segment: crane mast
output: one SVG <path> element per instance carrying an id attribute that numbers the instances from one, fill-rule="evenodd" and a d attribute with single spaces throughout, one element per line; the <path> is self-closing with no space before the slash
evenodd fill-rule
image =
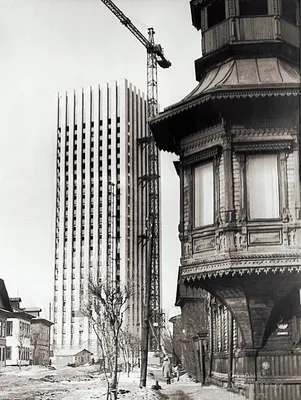
<path id="1" fill-rule="evenodd" d="M 141 143 L 145 148 L 147 152 L 147 160 L 148 168 L 147 175 L 142 177 L 144 182 L 148 185 L 148 207 L 149 221 L 152 220 L 152 240 L 148 241 L 147 245 L 152 247 L 151 252 L 147 252 L 151 255 L 150 265 L 146 265 L 146 279 L 150 278 L 149 287 L 146 283 L 146 291 L 149 290 L 149 294 L 144 297 L 149 299 L 148 309 L 149 321 L 152 327 L 149 337 L 149 348 L 154 351 L 158 349 L 156 337 L 160 339 L 160 328 L 162 323 L 161 302 L 161 287 L 160 283 L 161 269 L 160 232 L 160 198 L 159 153 L 149 127 L 147 137 Z M 148 28 L 148 39 L 140 32 L 126 15 L 110 0 L 101 0 L 107 7 L 119 20 L 140 42 L 147 49 L 147 97 L 148 119 L 158 114 L 158 94 L 157 71 L 157 65 L 165 69 L 170 67 L 171 63 L 165 58 L 161 45 L 155 43 L 154 36 L 155 32 L 153 28 Z"/>

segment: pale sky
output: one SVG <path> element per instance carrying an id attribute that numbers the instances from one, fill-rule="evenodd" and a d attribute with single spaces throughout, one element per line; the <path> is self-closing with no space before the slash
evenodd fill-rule
<path id="1" fill-rule="evenodd" d="M 23 306 L 39 306 L 45 310 L 53 295 L 54 241 L 56 113 L 55 104 L 55 93 L 104 83 L 125 78 L 146 93 L 146 51 L 138 41 L 99 0 L 0 0 L 0 47 L 1 51 L 0 76 L 1 137 L 0 162 L 0 277 L 4 279 L 10 296 L 21 296 Z M 147 37 L 147 27 L 155 27 L 156 41 L 164 47 L 166 56 L 173 63 L 169 70 L 159 70 L 159 101 L 161 109 L 182 99 L 195 85 L 194 60 L 200 57 L 200 34 L 191 26 L 189 0 L 115 0 L 115 2 Z M 162 152 L 162 245 L 162 271 L 163 307 L 168 310 L 174 305 L 180 253 L 178 237 L 179 209 L 179 182 L 173 166 L 174 156 Z"/>

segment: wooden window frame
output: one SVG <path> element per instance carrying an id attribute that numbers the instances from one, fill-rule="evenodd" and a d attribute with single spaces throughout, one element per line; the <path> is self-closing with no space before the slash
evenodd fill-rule
<path id="1" fill-rule="evenodd" d="M 215 179 L 216 181 L 215 174 L 215 168 L 214 161 L 212 160 L 207 160 L 207 161 L 200 164 L 194 166 L 193 169 L 193 198 L 192 196 L 193 202 L 192 200 L 193 206 L 193 210 L 192 214 L 193 222 L 193 228 L 196 229 L 203 229 L 214 226 L 216 210 L 215 207 L 216 202 L 215 200 L 216 196 L 215 189 Z M 196 214 L 196 201 L 195 203 L 196 190 L 195 186 L 196 184 L 195 182 L 196 176 L 195 172 L 198 167 L 204 166 L 205 165 L 212 165 L 212 173 L 213 177 L 212 190 L 213 200 L 212 219 L 212 223 L 204 225 L 196 225 L 196 220 L 195 222 Z"/>
<path id="2" fill-rule="evenodd" d="M 220 182 L 219 171 L 220 157 L 222 153 L 222 147 L 217 145 L 209 149 L 204 150 L 185 158 L 182 163 L 183 168 L 189 171 L 189 177 L 190 182 L 189 195 L 190 199 L 191 199 L 189 212 L 188 223 L 192 230 L 197 230 L 209 228 L 215 226 L 217 221 L 219 217 L 220 207 Z M 194 168 L 213 161 L 213 169 L 214 199 L 214 217 L 213 224 L 205 226 L 196 227 L 194 223 L 195 216 L 194 211 L 195 206 L 194 197 L 195 193 L 194 188 L 195 187 L 194 180 Z M 182 181 L 184 178 L 184 174 L 182 174 Z"/>
<path id="3" fill-rule="evenodd" d="M 245 158 L 245 171 L 244 169 L 245 176 L 245 180 L 244 178 L 245 184 L 246 204 L 247 220 L 250 222 L 264 222 L 277 221 L 281 221 L 282 217 L 282 212 L 283 208 L 282 199 L 281 193 L 283 192 L 282 186 L 282 180 L 280 164 L 280 157 L 279 153 L 254 153 L 250 154 L 247 154 Z M 257 157 L 264 156 L 266 155 L 273 155 L 277 157 L 277 172 L 278 194 L 278 217 L 268 218 L 258 218 L 260 217 L 251 218 L 250 213 L 250 199 L 248 187 L 248 179 L 247 162 L 248 158 L 252 157 L 256 158 Z"/>
<path id="4" fill-rule="evenodd" d="M 234 150 L 240 163 L 240 178 L 241 216 L 242 222 L 270 222 L 268 221 L 278 222 L 287 220 L 288 216 L 288 191 L 287 168 L 287 157 L 293 150 L 293 142 L 290 140 L 285 140 L 281 141 L 271 141 L 248 143 L 240 143 L 234 144 L 233 152 Z M 248 213 L 247 183 L 246 160 L 247 156 L 254 155 L 254 156 L 263 154 L 274 154 L 278 156 L 278 174 L 279 196 L 279 207 L 280 209 L 279 218 L 265 219 L 250 219 Z"/>

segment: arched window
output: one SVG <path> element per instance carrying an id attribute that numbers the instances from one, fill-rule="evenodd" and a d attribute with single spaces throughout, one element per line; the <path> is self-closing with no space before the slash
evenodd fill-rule
<path id="1" fill-rule="evenodd" d="M 297 2 L 294 0 L 282 0 L 281 5 L 281 15 L 287 20 L 295 24 L 297 24 Z"/>
<path id="2" fill-rule="evenodd" d="M 268 15 L 268 5 L 267 0 L 239 0 L 239 5 L 240 13 L 238 13 L 242 16 L 249 16 L 264 15 Z"/>
<path id="3" fill-rule="evenodd" d="M 207 8 L 207 22 L 208 28 L 210 28 L 215 25 L 216 25 L 224 20 L 225 20 L 226 16 L 225 9 L 225 0 L 217 0 L 210 4 Z"/>

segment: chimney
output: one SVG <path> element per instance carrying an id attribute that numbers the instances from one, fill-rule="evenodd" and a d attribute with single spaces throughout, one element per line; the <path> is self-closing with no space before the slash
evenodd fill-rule
<path id="1" fill-rule="evenodd" d="M 12 308 L 20 309 L 20 305 L 21 301 L 22 301 L 20 297 L 12 297 L 14 298 L 10 298 L 10 301 Z"/>

